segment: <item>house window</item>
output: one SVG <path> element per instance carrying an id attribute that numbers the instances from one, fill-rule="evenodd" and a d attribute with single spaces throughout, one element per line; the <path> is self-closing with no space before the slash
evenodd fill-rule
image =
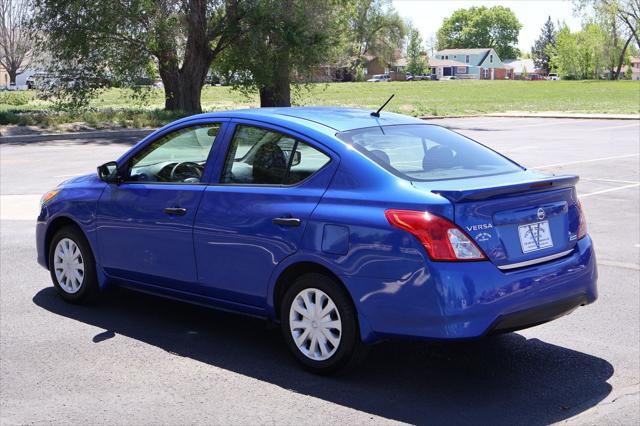
<path id="1" fill-rule="evenodd" d="M 366 76 L 367 75 L 369 74 L 368 69 L 369 68 L 363 68 L 363 72 Z"/>
<path id="2" fill-rule="evenodd" d="M 483 69 L 483 77 L 484 79 L 488 79 L 488 75 L 489 77 L 488 72 L 489 70 L 487 69 Z"/>
<path id="3" fill-rule="evenodd" d="M 444 58 L 446 60 L 448 60 L 448 55 L 445 55 Z"/>
<path id="4" fill-rule="evenodd" d="M 457 55 L 454 55 L 454 59 L 457 59 Z"/>
<path id="5" fill-rule="evenodd" d="M 469 63 L 470 61 L 470 57 L 471 56 L 467 55 L 465 57 L 465 63 Z"/>
<path id="6" fill-rule="evenodd" d="M 491 53 L 490 58 L 490 63 L 493 63 L 493 56 Z"/>

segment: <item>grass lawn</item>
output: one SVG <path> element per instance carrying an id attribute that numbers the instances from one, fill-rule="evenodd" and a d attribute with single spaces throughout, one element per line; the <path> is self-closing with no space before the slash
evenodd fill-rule
<path id="1" fill-rule="evenodd" d="M 640 81 L 445 81 L 435 82 L 424 81 L 420 82 L 314 84 L 300 90 L 294 97 L 293 102 L 297 105 L 327 105 L 357 107 L 372 109 L 382 104 L 391 94 L 395 94 L 393 101 L 387 106 L 387 110 L 417 116 L 429 115 L 440 116 L 516 111 L 538 112 L 553 111 L 591 113 L 640 113 Z M 158 126 L 177 118 L 179 114 L 162 112 L 163 100 L 163 89 L 154 89 L 145 101 L 135 100 L 127 90 L 111 89 L 102 93 L 100 97 L 92 101 L 87 111 L 71 113 L 53 112 L 51 103 L 37 99 L 34 92 L 16 94 L 0 93 L 0 124 L 36 125 L 44 127 L 56 127 L 64 123 L 81 122 L 96 128 L 117 126 L 126 127 Z M 258 106 L 258 96 L 247 97 L 227 87 L 205 87 L 202 96 L 202 105 L 205 112 Z"/>

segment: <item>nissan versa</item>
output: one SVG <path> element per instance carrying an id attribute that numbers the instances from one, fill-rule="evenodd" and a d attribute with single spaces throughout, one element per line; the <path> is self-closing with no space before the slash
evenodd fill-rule
<path id="1" fill-rule="evenodd" d="M 178 120 L 147 136 L 117 160 L 98 167 L 98 173 L 70 179 L 43 196 L 37 226 L 38 262 L 50 271 L 52 282 L 64 300 L 76 303 L 94 300 L 106 286 L 118 285 L 167 297 L 279 321 L 287 345 L 304 367 L 318 373 L 329 373 L 352 366 L 365 353 L 368 344 L 391 337 L 448 340 L 470 339 L 532 326 L 557 318 L 596 300 L 597 263 L 575 187 L 578 177 L 545 175 L 527 169 L 476 142 L 444 128 L 408 116 L 351 109 L 314 107 L 259 109 L 202 114 Z"/>

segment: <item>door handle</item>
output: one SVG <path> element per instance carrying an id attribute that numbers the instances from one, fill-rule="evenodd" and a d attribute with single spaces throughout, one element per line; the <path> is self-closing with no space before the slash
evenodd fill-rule
<path id="1" fill-rule="evenodd" d="M 284 226 L 295 227 L 300 226 L 301 222 L 301 220 L 297 218 L 287 217 L 277 217 L 272 219 L 272 223 L 277 225 Z"/>
<path id="2" fill-rule="evenodd" d="M 164 213 L 168 214 L 169 215 L 181 216 L 186 214 L 187 213 L 187 209 L 186 208 L 176 207 L 169 207 L 164 209 Z"/>

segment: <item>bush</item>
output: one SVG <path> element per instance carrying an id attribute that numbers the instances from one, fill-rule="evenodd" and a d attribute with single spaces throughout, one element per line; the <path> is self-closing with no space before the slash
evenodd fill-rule
<path id="1" fill-rule="evenodd" d="M 28 104 L 31 100 L 31 95 L 25 92 L 11 91 L 0 92 L 0 104 L 15 106 L 22 106 Z"/>

